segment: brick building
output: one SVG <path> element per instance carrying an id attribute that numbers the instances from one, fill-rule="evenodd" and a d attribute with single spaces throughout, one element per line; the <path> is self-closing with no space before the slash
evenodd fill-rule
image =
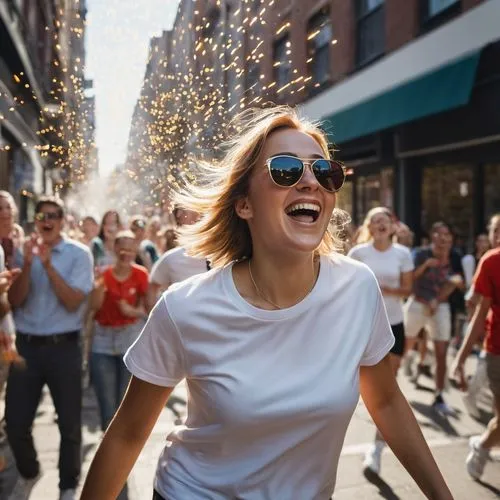
<path id="1" fill-rule="evenodd" d="M 337 0 L 309 2 L 277 0 L 267 14 L 260 66 L 262 90 L 274 101 L 300 105 L 304 114 L 321 121 L 338 150 L 338 155 L 350 168 L 349 181 L 340 196 L 340 204 L 352 214 L 355 223 L 359 223 L 370 208 L 380 204 L 389 206 L 421 236 L 435 220 L 443 218 L 450 221 L 461 238 L 470 246 L 476 233 L 484 230 L 488 216 L 500 210 L 500 195 L 496 186 L 500 185 L 500 70 L 497 62 L 500 58 L 500 1 L 456 0 L 365 0 L 359 1 Z M 309 79 L 305 86 L 295 81 L 300 77 Z"/>
<path id="2" fill-rule="evenodd" d="M 390 207 L 415 230 L 418 239 L 437 218 L 449 220 L 460 236 L 470 245 L 476 233 L 483 230 L 489 216 L 500 209 L 500 196 L 494 186 L 500 185 L 500 72 L 497 62 L 500 57 L 500 0 L 251 0 L 181 0 L 176 21 L 164 48 L 166 64 L 156 69 L 161 75 L 192 76 L 210 73 L 210 89 L 216 88 L 220 98 L 210 119 L 200 123 L 199 131 L 181 148 L 193 151 L 203 143 L 203 135 L 215 137 L 217 117 L 231 115 L 248 106 L 258 106 L 268 101 L 298 105 L 306 116 L 321 121 L 337 151 L 338 157 L 347 163 L 350 173 L 347 184 L 339 196 L 339 204 L 351 213 L 355 223 L 359 224 L 370 207 L 382 204 Z M 203 80 L 193 79 L 192 86 L 203 92 Z M 179 104 L 175 109 L 194 110 Z M 171 160 L 170 151 L 162 160 Z M 197 122 L 194 111 L 190 122 Z"/>
<path id="3" fill-rule="evenodd" d="M 85 0 L 54 0 L 41 2 L 37 0 L 1 0 L 0 8 L 0 188 L 11 191 L 19 206 L 21 223 L 31 219 L 33 206 L 38 194 L 52 192 L 57 185 L 69 177 L 69 170 L 81 171 L 82 165 L 69 160 L 70 150 L 81 139 L 82 117 L 78 115 L 82 97 L 81 90 L 83 80 L 84 54 L 83 38 L 85 27 Z"/>

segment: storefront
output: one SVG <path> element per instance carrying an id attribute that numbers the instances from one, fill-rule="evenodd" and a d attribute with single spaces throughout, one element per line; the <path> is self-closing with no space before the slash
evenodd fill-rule
<path id="1" fill-rule="evenodd" d="M 500 211 L 500 112 L 500 69 L 497 63 L 500 58 L 500 42 L 497 42 L 468 57 L 439 70 L 440 74 L 432 74 L 410 84 L 410 88 L 394 90 L 392 96 L 384 96 L 381 101 L 365 103 L 349 117 L 346 112 L 337 117 L 337 126 L 349 134 L 348 140 L 338 145 L 338 157 L 345 162 L 352 174 L 346 187 L 349 192 L 338 199 L 351 214 L 355 225 L 361 224 L 366 213 L 375 206 L 386 206 L 394 210 L 398 217 L 409 225 L 415 233 L 417 244 L 437 219 L 447 221 L 456 233 L 457 241 L 465 250 L 471 250 L 476 235 L 484 231 L 492 214 Z M 430 91 L 435 87 L 439 97 L 434 96 L 436 112 L 354 139 L 356 125 L 368 127 L 360 120 L 365 113 L 367 122 L 377 112 L 381 113 L 392 98 L 404 103 L 411 91 L 416 101 L 425 102 L 424 87 Z M 462 104 L 446 99 L 443 85 L 449 93 L 459 78 L 462 72 L 469 81 L 468 86 L 461 91 L 466 102 Z M 439 105 L 448 109 L 438 112 Z M 345 128 L 338 125 L 344 120 Z"/>

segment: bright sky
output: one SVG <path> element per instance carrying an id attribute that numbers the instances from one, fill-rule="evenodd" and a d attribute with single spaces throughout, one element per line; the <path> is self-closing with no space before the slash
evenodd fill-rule
<path id="1" fill-rule="evenodd" d="M 96 122 L 100 169 L 101 174 L 106 175 L 118 164 L 124 162 L 131 119 L 134 107 L 139 94 L 146 66 L 150 38 L 172 27 L 180 0 L 87 0 L 88 14 L 88 27 L 86 33 L 86 79 L 93 79 L 96 98 Z"/>

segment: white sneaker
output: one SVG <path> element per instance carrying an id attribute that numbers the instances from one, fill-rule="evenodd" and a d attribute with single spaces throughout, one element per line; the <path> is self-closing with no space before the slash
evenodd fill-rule
<path id="1" fill-rule="evenodd" d="M 467 471 L 472 478 L 476 480 L 480 479 L 484 471 L 484 468 L 489 458 L 489 450 L 481 448 L 480 442 L 481 436 L 472 436 L 469 441 L 470 452 L 466 459 L 466 465 Z"/>
<path id="2" fill-rule="evenodd" d="M 481 415 L 477 405 L 476 397 L 469 392 L 468 392 L 462 395 L 462 397 L 463 403 L 469 415 L 478 421 L 481 417 Z"/>
<path id="3" fill-rule="evenodd" d="M 381 441 L 377 441 L 366 453 L 363 463 L 363 468 L 375 474 L 379 475 L 381 467 L 381 457 L 382 453 L 385 443 Z"/>
<path id="4" fill-rule="evenodd" d="M 11 494 L 8 498 L 8 500 L 28 500 L 30 496 L 32 490 L 35 485 L 41 477 L 41 472 L 35 478 L 27 479 L 19 476 L 15 484 Z"/>
<path id="5" fill-rule="evenodd" d="M 64 489 L 66 490 L 61 490 L 60 493 L 59 500 L 75 500 L 76 496 L 76 490 L 74 489 Z"/>

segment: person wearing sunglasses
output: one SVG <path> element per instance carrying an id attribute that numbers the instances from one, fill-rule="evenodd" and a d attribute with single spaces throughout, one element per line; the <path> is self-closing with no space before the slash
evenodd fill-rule
<path id="1" fill-rule="evenodd" d="M 360 389 L 371 415 L 391 447 L 429 497 L 442 500 L 452 498 L 426 444 L 412 412 L 397 385 L 388 355 L 394 341 L 376 279 L 365 265 L 334 252 L 342 243 L 328 230 L 338 191 L 346 178 L 343 166 L 331 158 L 326 140 L 321 130 L 287 107 L 276 107 L 244 113 L 236 124 L 237 133 L 220 164 L 210 167 L 211 181 L 195 187 L 179 198 L 180 205 L 201 214 L 199 222 L 181 229 L 181 240 L 191 254 L 210 260 L 213 269 L 169 288 L 157 302 L 140 336 L 126 354 L 124 361 L 133 375 L 127 393 L 94 458 L 82 492 L 82 500 L 111 499 L 117 495 L 174 387 L 185 377 L 190 395 L 186 423 L 173 429 L 157 466 L 154 499 L 201 498 L 329 499 L 335 488 L 337 465 L 348 424 L 357 405 Z"/>
<path id="2" fill-rule="evenodd" d="M 392 212 L 386 207 L 375 207 L 367 212 L 358 237 L 358 244 L 349 251 L 348 256 L 366 264 L 373 271 L 381 289 L 388 317 L 395 340 L 394 346 L 392 347 L 390 357 L 395 375 L 397 374 L 405 348 L 405 334 L 403 320 L 403 299 L 409 296 L 412 290 L 412 277 L 414 266 L 411 254 L 409 249 L 392 241 L 395 230 L 394 218 Z M 381 433 L 376 429 L 374 444 L 366 452 L 363 465 L 365 469 L 378 475 L 380 473 L 382 452 L 386 444 Z"/>
<path id="3" fill-rule="evenodd" d="M 12 449 L 20 475 L 10 498 L 29 498 L 32 489 L 42 475 L 32 437 L 32 426 L 43 389 L 46 383 L 51 393 L 57 415 L 61 437 L 60 444 L 59 476 L 60 499 L 71 500 L 75 498 L 81 466 L 82 388 L 82 354 L 79 340 L 82 327 L 86 299 L 93 287 L 93 264 L 90 249 L 84 245 L 63 236 L 64 205 L 58 198 L 42 197 L 35 206 L 35 222 L 36 232 L 24 244 L 23 252 L 16 252 L 14 263 L 23 270 L 9 290 L 9 298 L 13 309 L 16 328 L 16 347 L 18 352 L 26 361 L 26 368 L 13 366 L 10 371 L 6 390 L 6 426 L 9 443 Z"/>

